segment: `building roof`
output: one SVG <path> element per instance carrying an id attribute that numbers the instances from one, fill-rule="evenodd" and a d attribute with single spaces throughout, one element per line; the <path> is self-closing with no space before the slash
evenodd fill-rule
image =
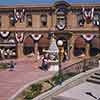
<path id="1" fill-rule="evenodd" d="M 62 0 L 0 0 L 0 5 L 10 5 L 23 4 L 43 4 L 41 3 L 45 4 L 44 3 L 52 4 L 56 2 L 57 1 L 64 1 Z M 71 3 L 100 3 L 100 0 L 65 0 L 66 2 Z"/>

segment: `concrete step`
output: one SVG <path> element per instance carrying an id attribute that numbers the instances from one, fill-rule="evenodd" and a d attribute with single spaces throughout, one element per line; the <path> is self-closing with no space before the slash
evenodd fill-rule
<path id="1" fill-rule="evenodd" d="M 96 72 L 95 75 L 99 75 L 100 77 L 100 72 Z"/>
<path id="2" fill-rule="evenodd" d="M 90 78 L 87 79 L 87 81 L 92 83 L 99 84 L 100 86 L 100 80 L 96 79 L 90 77 Z"/>
<path id="3" fill-rule="evenodd" d="M 95 74 L 89 77 L 91 77 L 91 78 L 100 80 L 100 76 Z"/>

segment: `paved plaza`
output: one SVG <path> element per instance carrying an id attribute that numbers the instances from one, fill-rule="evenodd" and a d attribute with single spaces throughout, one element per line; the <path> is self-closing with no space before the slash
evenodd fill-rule
<path id="1" fill-rule="evenodd" d="M 84 83 L 83 83 L 77 86 L 72 88 L 73 89 L 69 89 L 69 90 L 62 93 L 56 97 L 57 98 L 53 100 L 99 100 L 100 96 L 100 85 L 98 84 L 88 83 L 90 82 L 86 82 Z M 87 92 L 91 92 L 93 95 L 94 96 L 98 99 L 95 99 L 95 98 L 91 96 L 86 94 Z"/>
<path id="2" fill-rule="evenodd" d="M 9 71 L 9 69 L 8 69 L 1 71 L 0 72 L 0 100 L 9 100 L 9 98 L 13 96 L 21 89 L 32 82 L 36 82 L 37 80 L 41 80 L 46 79 L 53 76 L 55 72 L 45 71 L 44 71 L 40 69 L 39 68 L 40 64 L 41 66 L 41 61 L 35 62 L 34 61 L 31 57 L 31 59 L 27 58 L 29 59 L 25 58 L 27 59 L 19 59 L 15 60 L 16 64 L 15 70 L 13 71 Z M 64 68 L 73 64 L 82 60 L 83 59 L 72 59 L 62 64 L 62 69 L 64 69 Z M 3 61 L 0 61 L 1 62 L 5 62 L 3 63 L 9 62 L 9 60 L 5 61 L 7 60 Z"/>
<path id="3" fill-rule="evenodd" d="M 4 71 L 1 71 L 0 74 L 0 100 L 7 100 L 16 93 L 19 89 L 23 88 L 23 86 L 30 83 L 30 82 L 46 78 L 52 75 L 53 75 L 52 72 L 45 71 L 45 72 L 37 68 L 40 64 L 41 63 L 33 63 L 32 60 L 30 60 L 26 59 L 28 60 L 16 61 L 17 62 L 16 66 L 15 71 L 9 71 L 8 69 Z"/>

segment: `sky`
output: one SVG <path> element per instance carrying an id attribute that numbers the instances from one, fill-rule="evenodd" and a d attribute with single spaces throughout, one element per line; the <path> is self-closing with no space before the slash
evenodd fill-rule
<path id="1" fill-rule="evenodd" d="M 45 3 L 47 3 L 52 4 L 56 1 L 58 0 L 0 0 L 0 5 L 10 5 L 23 4 L 32 4 Z M 69 3 L 100 3 L 100 0 L 64 0 L 67 1 Z"/>

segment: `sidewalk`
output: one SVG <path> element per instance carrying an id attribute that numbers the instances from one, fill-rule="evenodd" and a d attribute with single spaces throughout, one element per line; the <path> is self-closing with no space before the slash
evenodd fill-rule
<path id="1" fill-rule="evenodd" d="M 24 58 L 26 59 L 21 59 L 15 60 L 16 64 L 16 66 L 15 71 L 12 71 L 12 72 L 7 69 L 8 70 L 2 71 L 0 73 L 0 100 L 7 100 L 12 96 L 15 94 L 16 94 L 17 91 L 20 91 L 18 90 L 24 87 L 22 86 L 24 86 L 30 83 L 30 82 L 42 79 L 49 77 L 51 77 L 54 73 L 55 72 L 43 71 L 41 70 L 37 68 L 37 67 L 41 65 L 41 64 L 40 60 L 39 62 L 34 62 L 33 59 L 28 59 Z M 73 59 L 73 60 L 65 62 L 66 63 L 62 64 L 62 67 L 65 67 L 79 61 L 79 59 Z M 9 60 L 5 60 L 7 61 L 3 61 L 5 62 L 9 62 Z M 82 60 L 81 58 L 80 60 Z M 66 66 L 66 64 L 68 65 Z"/>
<path id="2" fill-rule="evenodd" d="M 37 62 L 33 64 L 33 62 L 29 60 L 19 60 L 15 61 L 17 62 L 16 66 L 15 71 L 9 71 L 8 69 L 4 71 L 1 71 L 0 74 L 0 100 L 7 100 L 13 95 L 21 88 L 25 85 L 33 81 L 38 80 L 42 78 L 44 79 L 44 78 L 48 76 L 48 78 L 51 74 L 52 75 L 54 74 L 51 72 L 46 71 L 46 72 L 43 71 L 39 69 L 35 68 L 36 67 L 40 65 L 40 63 L 37 63 Z"/>

